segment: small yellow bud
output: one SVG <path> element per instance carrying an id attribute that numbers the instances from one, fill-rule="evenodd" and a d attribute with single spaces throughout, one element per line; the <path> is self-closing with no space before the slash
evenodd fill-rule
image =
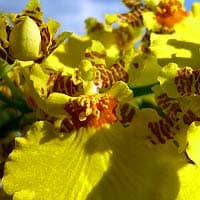
<path id="1" fill-rule="evenodd" d="M 37 59 L 40 55 L 41 43 L 41 37 L 39 28 L 35 22 L 29 17 L 26 16 L 23 21 L 21 21 L 17 24 L 14 27 L 10 34 L 9 41 L 9 53 L 14 59 L 18 59 L 24 61 L 28 61 Z"/>

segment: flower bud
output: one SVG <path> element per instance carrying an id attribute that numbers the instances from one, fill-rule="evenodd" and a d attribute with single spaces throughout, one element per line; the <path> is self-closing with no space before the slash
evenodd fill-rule
<path id="1" fill-rule="evenodd" d="M 18 59 L 24 61 L 28 61 L 37 59 L 40 55 L 41 43 L 41 37 L 39 28 L 35 22 L 29 17 L 26 16 L 22 21 L 15 25 L 10 34 L 9 41 L 9 53 L 14 59 Z"/>

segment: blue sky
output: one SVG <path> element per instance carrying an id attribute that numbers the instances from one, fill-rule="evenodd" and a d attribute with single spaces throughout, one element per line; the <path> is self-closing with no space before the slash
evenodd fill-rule
<path id="1" fill-rule="evenodd" d="M 60 31 L 70 31 L 75 32 L 80 34 L 84 33 L 84 19 L 92 16 L 97 18 L 102 21 L 104 13 L 122 12 L 126 10 L 126 7 L 122 4 L 120 0 L 40 0 L 41 2 L 42 8 L 44 12 L 45 20 L 49 17 L 51 17 L 61 22 L 61 26 Z M 11 12 L 19 12 L 23 9 L 26 4 L 28 0 L 0 0 L 0 11 Z M 194 0 L 185 0 L 185 4 L 187 9 L 189 9 L 191 5 Z M 200 0 L 195 0 L 199 2 Z"/>

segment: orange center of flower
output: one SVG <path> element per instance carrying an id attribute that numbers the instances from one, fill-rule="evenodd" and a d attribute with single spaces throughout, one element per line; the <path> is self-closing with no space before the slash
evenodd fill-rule
<path id="1" fill-rule="evenodd" d="M 103 126 L 101 125 L 107 124 L 111 124 L 117 121 L 116 110 L 118 104 L 118 100 L 116 98 L 108 96 L 98 96 L 94 95 L 96 96 L 83 96 L 70 101 L 66 104 L 64 108 L 67 113 L 68 113 L 70 117 L 64 119 L 61 125 L 61 131 L 68 132 L 79 129 L 82 127 L 92 127 L 99 128 Z"/>
<path id="2" fill-rule="evenodd" d="M 157 22 L 163 26 L 170 28 L 171 28 L 175 25 L 174 24 L 179 22 L 182 21 L 185 16 L 187 16 L 187 12 L 183 10 L 182 3 L 177 0 L 169 0 L 166 2 L 161 1 L 158 5 L 156 13 L 156 18 Z"/>

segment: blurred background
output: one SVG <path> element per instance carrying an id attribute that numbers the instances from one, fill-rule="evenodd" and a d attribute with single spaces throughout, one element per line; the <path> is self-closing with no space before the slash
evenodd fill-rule
<path id="1" fill-rule="evenodd" d="M 40 0 L 42 7 L 44 13 L 45 21 L 50 17 L 60 22 L 61 24 L 59 31 L 67 31 L 74 32 L 80 34 L 84 34 L 84 20 L 89 17 L 95 17 L 102 21 L 103 19 L 104 13 L 124 12 L 128 10 L 126 8 L 121 2 L 121 0 L 64 0 Z M 24 8 L 28 1 L 29 0 L 0 0 L 0 11 L 7 12 L 20 12 Z M 185 7 L 190 10 L 191 5 L 194 0 L 185 0 Z M 200 0 L 196 0 L 196 2 L 200 2 Z"/>

